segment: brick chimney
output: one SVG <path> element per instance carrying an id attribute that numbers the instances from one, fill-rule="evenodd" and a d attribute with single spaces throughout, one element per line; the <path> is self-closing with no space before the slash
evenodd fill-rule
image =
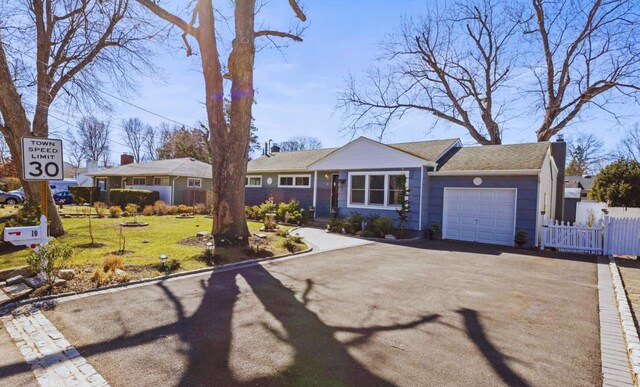
<path id="1" fill-rule="evenodd" d="M 120 157 L 120 166 L 134 163 L 134 156 L 129 154 L 123 153 Z"/>

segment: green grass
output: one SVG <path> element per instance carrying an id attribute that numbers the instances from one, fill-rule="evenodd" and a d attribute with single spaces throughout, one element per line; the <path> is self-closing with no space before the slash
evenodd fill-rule
<path id="1" fill-rule="evenodd" d="M 159 255 L 166 255 L 171 259 L 177 259 L 181 264 L 181 270 L 188 270 L 205 267 L 204 263 L 198 261 L 194 258 L 203 252 L 201 247 L 183 245 L 176 243 L 183 239 L 195 236 L 198 231 L 211 231 L 212 220 L 198 215 L 191 219 L 177 219 L 173 216 L 138 216 L 137 220 L 149 223 L 149 226 L 140 228 L 124 228 L 123 232 L 126 240 L 126 249 L 128 253 L 123 256 L 126 265 L 132 265 L 139 266 L 159 263 Z M 91 247 L 86 246 L 90 243 L 87 218 L 66 218 L 62 220 L 67 234 L 57 240 L 74 247 L 74 254 L 68 266 L 79 266 L 88 264 L 100 265 L 104 257 L 119 250 L 119 224 L 124 221 L 130 221 L 134 218 L 106 218 L 100 219 L 92 218 L 94 241 L 95 246 Z M 0 269 L 22 265 L 26 265 L 29 248 L 20 251 L 0 252 Z M 245 252 L 234 249 L 217 249 L 229 261 L 238 261 L 248 258 Z M 249 220 L 248 224 L 251 234 L 256 233 L 263 224 Z M 277 237 L 276 245 L 280 244 L 282 238 Z M 278 255 L 285 252 L 277 251 Z M 148 239 L 148 243 L 142 242 Z"/>

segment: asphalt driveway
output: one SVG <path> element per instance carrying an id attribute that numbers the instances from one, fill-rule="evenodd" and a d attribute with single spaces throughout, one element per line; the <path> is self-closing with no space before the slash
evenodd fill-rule
<path id="1" fill-rule="evenodd" d="M 522 254 L 512 249 L 438 242 L 421 242 L 412 246 L 398 246 L 379 243 L 322 253 L 287 261 L 192 278 L 186 278 L 63 303 L 45 314 L 92 365 L 114 386 L 147 385 L 461 385 L 599 385 L 601 381 L 595 260 Z"/>

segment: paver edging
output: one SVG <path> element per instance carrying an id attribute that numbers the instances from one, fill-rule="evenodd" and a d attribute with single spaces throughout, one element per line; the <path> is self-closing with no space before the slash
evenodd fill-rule
<path id="1" fill-rule="evenodd" d="M 270 257 L 253 259 L 216 266 L 197 269 L 164 275 L 148 278 L 91 289 L 79 292 L 70 292 L 21 300 L 16 302 L 6 304 L 0 308 L 0 316 L 4 315 L 13 310 L 19 307 L 32 304 L 37 306 L 46 304 L 49 301 L 61 298 L 71 297 L 79 295 L 105 291 L 113 289 L 130 287 L 147 283 L 160 281 L 168 279 L 191 275 L 232 269 L 236 267 L 251 266 L 261 262 L 285 258 L 311 252 L 314 248 L 307 244 L 308 248 L 301 251 Z"/>
<path id="2" fill-rule="evenodd" d="M 635 386 L 638 386 L 640 379 L 640 342 L 626 294 L 617 265 L 613 256 L 609 256 L 609 265 L 616 301 L 617 309 L 621 320 L 623 333 L 627 349 L 627 353 L 631 367 L 631 372 Z"/>

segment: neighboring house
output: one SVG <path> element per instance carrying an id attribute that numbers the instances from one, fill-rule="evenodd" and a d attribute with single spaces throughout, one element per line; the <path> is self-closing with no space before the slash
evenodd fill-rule
<path id="1" fill-rule="evenodd" d="M 171 205 L 184 204 L 192 205 L 198 203 L 208 204 L 210 202 L 208 193 L 212 188 L 212 165 L 190 158 L 171 159 L 142 163 L 127 163 L 131 160 L 123 155 L 120 166 L 96 171 L 85 174 L 93 178 L 94 185 L 100 187 L 102 201 L 109 202 L 108 191 L 115 188 L 140 189 L 159 191 L 160 199 Z"/>
<path id="2" fill-rule="evenodd" d="M 407 228 L 418 236 L 435 226 L 441 229 L 443 238 L 513 246 L 515 231 L 520 229 L 526 232 L 530 246 L 536 245 L 543 217 L 549 220 L 562 214 L 562 200 L 557 207 L 557 198 L 563 198 L 563 188 L 555 159 L 564 159 L 567 145 L 563 142 L 463 147 L 459 139 L 438 140 L 395 144 L 382 144 L 363 136 L 339 148 L 276 153 L 260 157 L 248 163 L 245 199 L 247 205 L 259 204 L 271 196 L 277 203 L 296 198 L 304 209 L 314 207 L 316 217 L 327 218 L 335 211 L 340 217 L 356 211 L 364 215 L 376 214 L 387 215 L 397 220 L 400 175 L 406 175 L 409 189 L 410 213 Z"/>
<path id="3" fill-rule="evenodd" d="M 595 180 L 595 176 L 586 175 L 582 176 L 568 175 L 565 178 L 565 188 L 580 188 L 580 198 L 587 199 L 591 190 L 592 190 Z"/>

